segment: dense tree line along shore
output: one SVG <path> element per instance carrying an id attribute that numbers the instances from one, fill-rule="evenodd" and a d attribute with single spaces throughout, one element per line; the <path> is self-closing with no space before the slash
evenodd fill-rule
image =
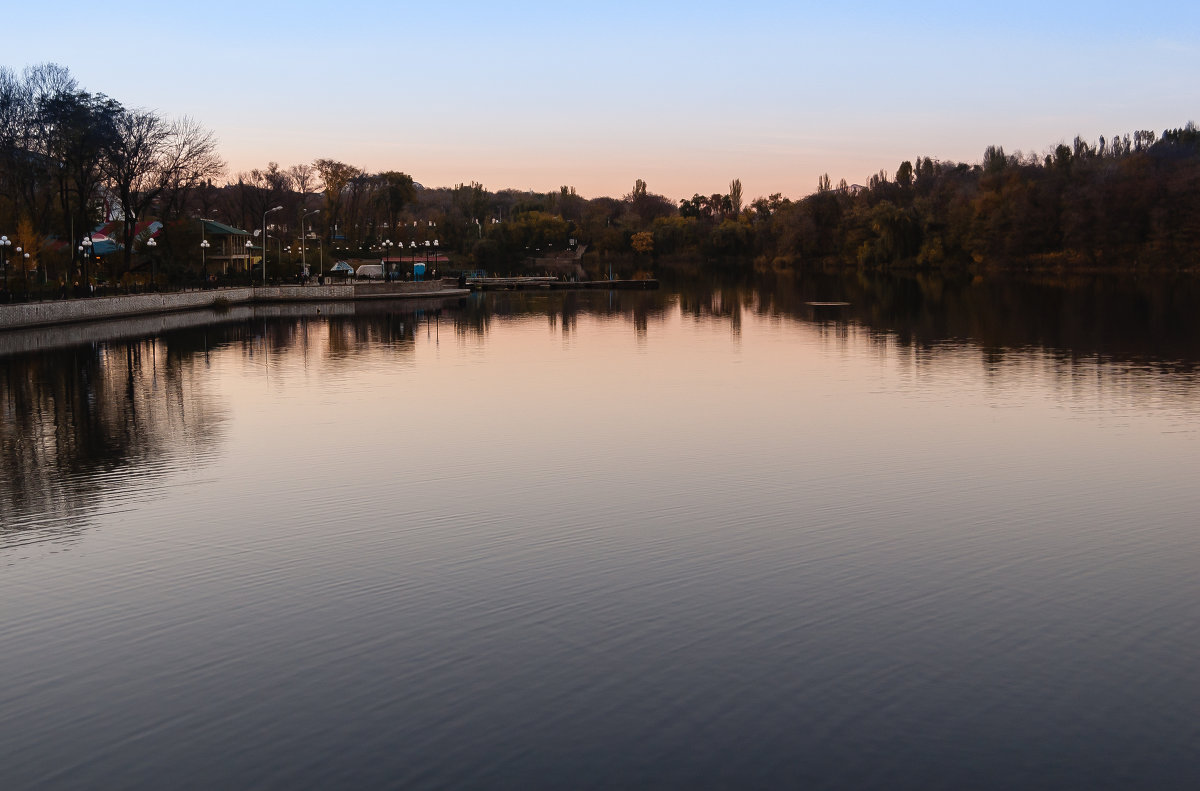
<path id="1" fill-rule="evenodd" d="M 865 267 L 1191 270 L 1200 262 L 1200 131 L 1194 125 L 1062 143 L 1042 154 L 1011 154 L 990 146 L 976 165 L 918 156 L 855 186 L 822 176 L 815 192 L 794 200 L 777 194 L 745 201 L 737 178 L 725 194 L 696 195 L 677 204 L 650 191 L 641 179 L 622 197 L 583 198 L 569 185 L 548 193 L 485 189 L 479 182 L 431 189 L 401 171 L 369 172 L 328 157 L 284 168 L 274 163 L 228 178 L 213 134 L 191 118 L 169 120 L 81 88 L 65 67 L 45 63 L 17 72 L 0 68 L 0 232 L 25 251 L 18 257 L 6 246 L 5 290 L 31 294 L 99 278 L 111 284 L 145 285 L 154 270 L 159 285 L 189 285 L 201 277 L 200 217 L 245 230 L 258 228 L 267 209 L 282 206 L 271 218 L 268 273 L 276 279 L 296 274 L 301 245 L 331 258 L 380 259 L 385 239 L 392 257 L 415 253 L 434 238 L 454 268 L 506 273 L 535 270 L 574 245 L 586 245 L 583 268 L 628 277 L 660 267 L 710 262 L 730 267 L 777 269 Z M 80 250 L 80 239 L 111 218 L 116 251 L 99 259 Z M 151 234 L 158 268 L 151 267 Z"/>

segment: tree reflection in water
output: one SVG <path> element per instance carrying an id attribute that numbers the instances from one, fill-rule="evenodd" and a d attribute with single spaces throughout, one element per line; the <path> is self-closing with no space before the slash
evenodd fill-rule
<path id="1" fill-rule="evenodd" d="M 20 542 L 19 532 L 49 530 L 66 535 L 85 526 L 89 511 L 116 485 L 130 485 L 119 477 L 133 473 L 146 488 L 154 486 L 154 471 L 169 461 L 195 463 L 203 459 L 219 440 L 220 406 L 209 394 L 198 366 L 204 362 L 204 349 L 221 342 L 218 337 L 183 335 L 49 351 L 0 359 L 0 511 L 3 543 Z"/>
<path id="2" fill-rule="evenodd" d="M 692 276 L 656 291 L 500 292 L 429 303 L 364 303 L 234 311 L 227 315 L 187 315 L 176 320 L 201 325 L 128 340 L 103 340 L 128 336 L 129 323 L 97 328 L 86 345 L 79 345 L 79 330 L 43 333 L 48 345 L 76 344 L 38 350 L 37 336 L 14 336 L 0 349 L 0 544 L 20 543 L 48 530 L 60 538 L 80 529 L 114 487 L 154 488 L 158 472 L 174 464 L 203 464 L 217 452 L 228 409 L 205 370 L 211 357 L 226 346 L 250 359 L 266 345 L 272 359 L 318 352 L 331 367 L 357 366 L 362 355 L 382 351 L 411 360 L 418 343 L 447 331 L 457 338 L 484 337 L 500 321 L 542 316 L 552 330 L 569 336 L 578 332 L 581 315 L 626 323 L 640 345 L 654 343 L 655 328 L 675 317 L 726 324 L 736 338 L 748 315 L 805 323 L 840 343 L 852 335 L 911 356 L 915 365 L 938 366 L 953 350 L 960 365 L 965 351 L 991 374 L 1032 359 L 1062 380 L 1093 379 L 1095 386 L 1136 399 L 1144 386 L 1195 403 L 1200 345 L 1200 282 L 1188 277 L 1022 276 L 857 273 L 749 274 Z M 846 307 L 813 307 L 818 301 L 845 301 Z"/>

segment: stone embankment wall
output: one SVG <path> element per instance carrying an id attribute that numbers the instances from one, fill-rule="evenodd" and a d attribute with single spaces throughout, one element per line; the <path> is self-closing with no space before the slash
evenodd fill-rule
<path id="1" fill-rule="evenodd" d="M 149 315 L 9 329 L 0 332 L 0 359 L 9 355 L 106 342 L 160 335 L 166 332 L 238 323 L 257 318 L 275 318 L 352 316 L 367 303 L 345 300 L 319 303 L 292 301 L 263 304 L 238 304 L 220 312 L 209 310 L 174 311 Z"/>
<path id="2" fill-rule="evenodd" d="M 450 296 L 465 292 L 452 287 L 453 281 L 379 283 L 231 288 L 156 294 L 144 294 L 51 301 L 0 306 L 0 330 L 129 317 L 207 308 L 223 305 L 400 298 L 423 296 Z"/>
<path id="3" fill-rule="evenodd" d="M 39 302 L 0 306 L 0 328 L 4 329 L 104 319 L 212 307 L 219 297 L 228 303 L 249 302 L 253 290 L 249 288 L 229 289 L 158 294 L 146 294 Z"/>

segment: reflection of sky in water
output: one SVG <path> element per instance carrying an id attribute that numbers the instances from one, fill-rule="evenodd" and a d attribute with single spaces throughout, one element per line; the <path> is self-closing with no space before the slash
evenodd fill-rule
<path id="1" fill-rule="evenodd" d="M 803 306 L 815 289 L 770 298 L 748 287 L 679 294 L 496 295 L 439 313 L 391 313 L 379 306 L 352 316 L 269 319 L 0 360 L 4 455 L 1 586 L 8 682 L 0 696 L 0 784 L 158 785 L 182 769 L 199 785 L 239 784 L 560 786 L 588 776 L 598 785 L 791 785 L 1014 787 L 1058 778 L 1102 788 L 1130 775 L 1165 788 L 1191 764 L 1200 691 L 1190 660 L 1200 648 L 1195 630 L 1200 392 L 1192 356 L 1157 357 L 1152 348 L 1105 354 L 1103 344 L 980 346 L 942 311 L 896 307 L 871 324 L 868 303 L 828 320 Z"/>
<path id="2" fill-rule="evenodd" d="M 592 456 L 588 440 L 619 456 L 627 446 L 643 459 L 662 455 L 654 474 L 670 478 L 707 453 L 706 438 L 723 433 L 722 452 L 758 458 L 769 466 L 772 446 L 816 443 L 828 461 L 920 452 L 923 459 L 962 450 L 975 467 L 988 461 L 976 451 L 993 430 L 1029 434 L 1028 450 L 1053 437 L 1061 455 L 1093 444 L 1071 427 L 1121 433 L 1138 454 L 1159 454 L 1155 437 L 1196 431 L 1196 373 L 1169 361 L 1153 362 L 1157 349 L 1134 350 L 1129 362 L 1107 361 L 1092 350 L 984 347 L 954 332 L 952 315 L 980 297 L 967 289 L 887 283 L 887 291 L 936 292 L 933 308 L 926 297 L 893 299 L 889 310 L 845 282 L 817 280 L 794 289 L 733 287 L 647 293 L 496 293 L 460 305 L 356 306 L 293 319 L 222 315 L 220 325 L 180 330 L 155 341 L 120 341 L 3 358 L 5 476 L 0 486 L 6 530 L 20 529 L 22 542 L 68 533 L 112 502 L 156 496 L 163 481 L 220 458 L 220 470 L 205 473 L 248 503 L 268 480 L 313 481 L 326 476 L 392 479 L 396 464 L 369 464 L 358 442 L 422 468 L 449 455 L 482 477 L 510 451 L 556 445 L 558 454 Z M 475 427 L 510 423 L 514 430 L 499 449 L 474 447 Z M 864 315 L 909 314 L 908 325 L 864 327 Z M 859 297 L 849 307 L 812 307 L 807 297 Z M 927 326 L 943 326 L 943 338 L 915 344 L 914 333 Z M 170 319 L 189 327 L 205 320 L 202 314 Z M 89 330 L 63 327 L 64 344 Z M 31 337 L 7 339 L 14 349 L 38 342 Z M 265 330 L 271 354 L 262 354 Z"/>

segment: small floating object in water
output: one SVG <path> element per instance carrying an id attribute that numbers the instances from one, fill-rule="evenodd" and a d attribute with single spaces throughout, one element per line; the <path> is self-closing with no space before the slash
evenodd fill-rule
<path id="1" fill-rule="evenodd" d="M 847 306 L 851 303 L 843 301 L 809 301 L 804 304 L 811 306 L 818 307 Z"/>

